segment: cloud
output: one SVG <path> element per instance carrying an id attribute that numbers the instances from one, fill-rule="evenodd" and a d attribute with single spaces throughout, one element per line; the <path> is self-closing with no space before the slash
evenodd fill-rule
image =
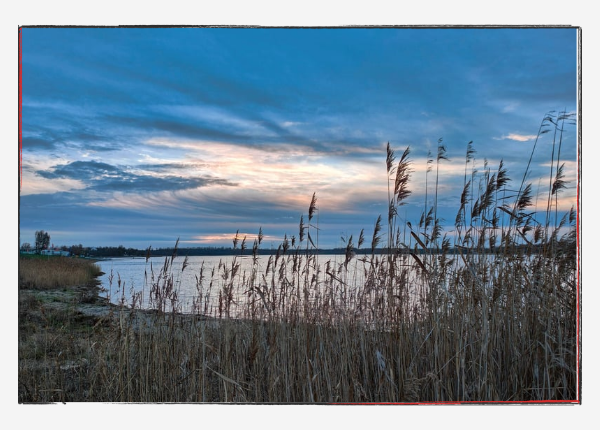
<path id="1" fill-rule="evenodd" d="M 228 181 L 212 177 L 186 177 L 169 175 L 161 176 L 154 174 L 135 174 L 121 168 L 105 163 L 94 161 L 76 161 L 70 163 L 54 166 L 50 169 L 37 171 L 38 175 L 48 179 L 69 179 L 81 181 L 87 185 L 87 189 L 96 191 L 145 192 L 156 192 L 166 190 L 172 191 L 216 185 L 234 185 Z"/>
<path id="2" fill-rule="evenodd" d="M 302 122 L 288 121 L 283 121 L 285 122 L 281 123 L 281 126 L 286 128 L 300 125 L 304 124 Z"/>
<path id="3" fill-rule="evenodd" d="M 55 148 L 55 141 L 53 141 L 41 138 L 29 137 L 23 137 L 22 140 L 22 150 L 50 150 Z"/>
<path id="4" fill-rule="evenodd" d="M 236 233 L 229 232 L 221 233 L 216 232 L 214 233 L 194 236 L 190 239 L 181 243 L 198 244 L 204 245 L 218 243 L 232 246 Z M 245 237 L 247 249 L 251 249 L 254 241 L 258 239 L 258 235 L 256 232 L 250 233 L 238 231 L 237 233 L 238 239 L 238 248 L 240 248 L 242 241 Z M 263 234 L 262 243 L 262 247 L 265 243 L 272 242 L 279 242 L 283 241 L 283 236 L 278 236 Z"/>
<path id="5" fill-rule="evenodd" d="M 514 112 L 521 104 L 520 102 L 509 102 L 503 107 L 501 111 L 504 113 Z"/>
<path id="6" fill-rule="evenodd" d="M 524 135 L 516 133 L 510 133 L 510 134 L 502 136 L 503 137 L 495 137 L 492 139 L 497 140 L 507 140 L 505 139 L 512 140 L 522 142 L 533 140 L 538 136 L 536 135 Z"/>
<path id="7" fill-rule="evenodd" d="M 100 177 L 117 174 L 120 171 L 115 167 L 104 163 L 93 161 L 76 161 L 68 164 L 54 166 L 52 171 L 38 171 L 37 174 L 47 179 L 64 178 L 83 180 L 88 180 Z"/>
<path id="8" fill-rule="evenodd" d="M 175 170 L 173 171 L 197 170 L 210 167 L 207 163 L 191 161 L 193 162 L 183 162 L 161 163 L 155 163 L 139 164 L 135 166 L 137 170 L 138 169 L 158 172 L 161 171 L 168 171 Z"/>

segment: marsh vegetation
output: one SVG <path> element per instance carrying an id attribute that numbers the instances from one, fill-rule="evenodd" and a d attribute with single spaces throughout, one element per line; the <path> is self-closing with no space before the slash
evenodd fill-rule
<path id="1" fill-rule="evenodd" d="M 512 179 L 502 161 L 492 168 L 486 162 L 480 172 L 475 168 L 473 143 L 466 145 L 463 190 L 451 235 L 438 217 L 439 165 L 448 161 L 441 140 L 436 153 L 427 159 L 427 180 L 430 186 L 419 221 L 401 220 L 397 212 L 410 195 L 411 163 L 409 147 L 398 157 L 388 143 L 386 158 L 389 209 L 385 219 L 379 216 L 368 230 L 346 238 L 345 256 L 335 263 L 319 253 L 318 195 L 307 198 L 308 211 L 301 217 L 297 234 L 289 237 L 260 265 L 262 229 L 251 244 L 236 234 L 232 242 L 240 255 L 207 270 L 202 266 L 194 274 L 196 292 L 191 309 L 182 314 L 178 283 L 182 271 L 189 270 L 187 258 L 176 256 L 176 251 L 158 267 L 149 264 L 143 290 L 111 309 L 105 316 L 85 316 L 76 305 L 56 313 L 31 288 L 54 289 L 85 282 L 69 278 L 54 283 L 52 273 L 27 268 L 32 261 L 20 261 L 19 402 L 87 401 L 108 402 L 249 402 L 266 403 L 359 402 L 576 401 L 578 397 L 578 281 L 577 214 L 575 209 L 559 212 L 560 193 L 566 186 L 560 157 L 563 127 L 572 118 L 566 114 L 544 116 L 538 135 L 554 132 L 546 207 L 539 212 L 533 209 L 533 189 L 526 177 Z M 116 273 L 109 290 L 123 291 Z M 253 258 L 245 270 L 241 269 L 241 255 Z M 358 256 L 356 249 L 368 250 Z"/>

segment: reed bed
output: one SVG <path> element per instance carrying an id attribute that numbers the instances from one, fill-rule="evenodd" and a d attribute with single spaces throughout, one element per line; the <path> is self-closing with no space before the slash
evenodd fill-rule
<path id="1" fill-rule="evenodd" d="M 85 390 L 68 392 L 71 401 L 140 402 L 333 403 L 401 403 L 507 401 L 578 401 L 578 353 L 577 214 L 574 209 L 558 217 L 558 195 L 566 186 L 559 154 L 563 130 L 571 115 L 545 115 L 538 136 L 554 130 L 553 156 L 546 212 L 537 213 L 532 207 L 533 195 L 526 173 L 521 181 L 513 182 L 502 162 L 493 169 L 485 163 L 482 172 L 476 172 L 472 142 L 466 147 L 464 185 L 451 236 L 438 217 L 437 193 L 440 163 L 448 162 L 444 145 L 439 141 L 437 156 L 428 158 L 427 181 L 436 183 L 433 203 L 429 208 L 426 197 L 421 219 L 413 223 L 399 219 L 398 210 L 409 198 L 411 169 L 409 147 L 398 159 L 388 143 L 386 165 L 389 181 L 387 227 L 379 216 L 368 239 L 362 230 L 356 239 L 348 237 L 344 261 L 332 262 L 318 252 L 318 199 L 313 194 L 305 219 L 302 215 L 297 236 L 286 237 L 264 268 L 257 263 L 263 234 L 261 229 L 250 250 L 240 235 L 233 237 L 234 247 L 254 259 L 251 271 L 241 271 L 239 258 L 196 274 L 197 293 L 192 312 L 182 315 L 178 289 L 178 270 L 186 270 L 185 258 L 180 269 L 174 269 L 175 253 L 159 268 L 150 267 L 145 289 L 114 310 L 109 329 L 91 334 L 80 377 L 85 379 Z M 59 376 L 48 376 L 35 390 L 29 387 L 23 398 L 36 401 L 52 400 L 51 389 L 65 390 Z M 139 309 L 147 294 L 151 311 Z"/>
<path id="2" fill-rule="evenodd" d="M 69 258 L 52 256 L 52 257 L 32 255 L 32 256 L 19 256 L 19 288 L 46 289 L 55 288 L 62 285 L 77 285 L 86 284 L 91 279 L 99 275 L 101 270 L 99 266 L 82 259 Z"/>

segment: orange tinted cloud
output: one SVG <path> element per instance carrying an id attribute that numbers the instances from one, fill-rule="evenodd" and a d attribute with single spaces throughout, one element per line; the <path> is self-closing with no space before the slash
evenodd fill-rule
<path id="1" fill-rule="evenodd" d="M 528 141 L 533 140 L 538 136 L 534 135 L 524 135 L 516 133 L 511 133 L 498 138 L 493 138 L 496 140 L 513 140 L 521 142 L 524 142 Z"/>

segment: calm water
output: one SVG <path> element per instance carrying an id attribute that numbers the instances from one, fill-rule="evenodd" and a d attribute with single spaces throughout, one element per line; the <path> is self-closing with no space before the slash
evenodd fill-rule
<path id="1" fill-rule="evenodd" d="M 315 273 L 315 268 L 311 269 L 308 278 L 298 278 L 305 268 L 306 258 L 302 257 L 299 269 L 294 270 L 293 259 L 288 255 L 285 262 L 283 256 L 274 271 L 273 265 L 269 266 L 269 256 L 259 256 L 255 267 L 252 257 L 214 256 L 197 256 L 188 258 L 186 267 L 183 271 L 184 256 L 175 258 L 169 274 L 173 276 L 173 288 L 177 295 L 177 311 L 186 313 L 195 312 L 213 315 L 218 314 L 220 293 L 224 293 L 226 286 L 231 285 L 232 309 L 243 309 L 251 295 L 248 290 L 249 279 L 256 268 L 255 286 L 276 285 L 274 291 L 280 288 L 282 274 L 295 285 L 305 286 L 311 284 L 310 280 Z M 106 294 L 114 304 L 123 303 L 128 306 L 151 308 L 157 305 L 150 302 L 152 285 L 164 285 L 164 278 L 160 278 L 160 273 L 165 261 L 165 257 L 152 257 L 147 262 L 145 258 L 118 258 L 100 261 L 101 270 L 105 273 L 100 279 Z M 321 272 L 318 278 L 319 291 L 311 290 L 307 300 L 315 300 L 322 294 L 323 281 L 335 279 L 335 287 L 333 293 L 330 288 L 326 294 L 335 299 L 347 303 L 358 290 L 364 287 L 365 264 L 360 257 L 352 259 L 345 270 L 338 271 L 345 259 L 345 255 L 320 255 L 318 259 Z M 408 284 L 412 286 L 410 294 L 415 301 L 419 293 L 419 285 L 423 285 L 423 280 L 414 269 L 415 264 L 410 256 L 404 263 L 400 262 L 399 267 L 409 267 Z M 240 266 L 232 284 L 230 273 L 234 260 Z M 454 257 L 454 267 L 462 266 L 462 260 Z M 277 291 L 280 297 L 289 297 L 290 291 L 285 292 Z M 482 255 L 477 257 L 486 260 L 494 260 L 493 256 Z M 164 310 L 172 309 L 168 303 Z M 444 284 L 439 284 L 442 289 L 447 288 Z M 202 283 L 197 282 L 202 277 Z"/>
<path id="2" fill-rule="evenodd" d="M 102 286 L 113 303 L 123 302 L 128 305 L 132 306 L 134 293 L 138 295 L 141 301 L 135 305 L 146 308 L 150 307 L 149 299 L 153 272 L 155 283 L 165 262 L 165 257 L 152 257 L 146 262 L 146 258 L 118 258 L 99 261 L 98 264 L 105 273 L 100 279 Z M 183 312 L 192 312 L 194 299 L 202 295 L 213 309 L 217 304 L 219 292 L 224 284 L 223 277 L 223 266 L 231 268 L 234 256 L 194 256 L 188 258 L 187 265 L 182 272 L 184 257 L 176 257 L 173 263 L 172 271 L 174 283 L 174 287 L 177 291 L 179 303 Z M 236 257 L 240 267 L 235 285 L 243 285 L 242 279 L 250 277 L 253 269 L 253 257 Z M 318 258 L 324 273 L 327 260 L 331 262 L 331 267 L 344 261 L 344 255 L 325 255 Z M 260 280 L 266 272 L 269 256 L 258 257 L 257 269 Z M 354 271 L 354 267 L 362 267 L 362 263 L 355 259 L 348 265 L 348 269 Z M 197 282 L 202 266 L 204 281 L 200 291 Z M 244 291 L 237 289 L 235 293 L 237 302 L 242 300 Z M 290 271 L 293 266 L 289 262 L 287 267 Z M 266 276 L 273 275 L 271 270 Z M 213 287 L 209 288 L 212 280 Z"/>

